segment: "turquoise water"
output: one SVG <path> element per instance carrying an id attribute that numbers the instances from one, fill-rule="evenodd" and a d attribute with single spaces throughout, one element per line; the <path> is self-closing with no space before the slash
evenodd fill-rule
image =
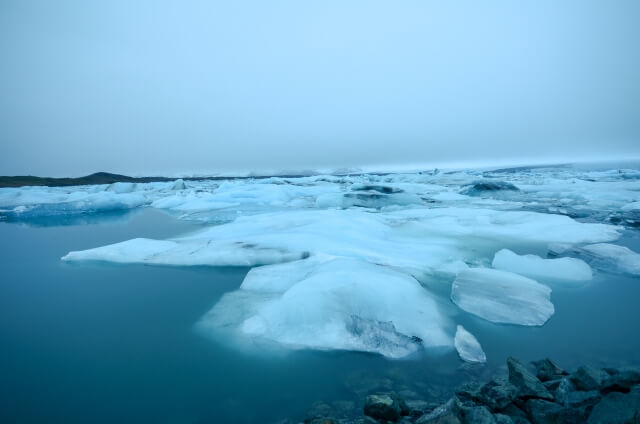
<path id="1" fill-rule="evenodd" d="M 242 353 L 195 332 L 194 325 L 223 294 L 239 287 L 248 268 L 122 266 L 96 263 L 68 264 L 58 259 L 69 251 L 84 249 L 137 237 L 166 238 L 198 229 L 199 225 L 182 221 L 158 211 L 145 209 L 132 213 L 94 216 L 89 220 L 66 222 L 45 219 L 34 226 L 12 223 L 0 223 L 0 423 L 138 422 L 171 423 L 270 423 L 286 418 L 303 419 L 315 401 L 322 401 L 345 415 L 360 413 L 364 393 L 381 388 L 401 391 L 405 397 L 446 398 L 454 386 L 470 378 L 485 378 L 502 365 L 509 354 L 528 360 L 551 356 L 569 369 L 579 363 L 618 365 L 640 363 L 640 320 L 636 317 L 640 294 L 640 279 L 602 273 L 583 288 L 554 288 L 552 298 L 557 312 L 543 328 L 497 326 L 462 313 L 455 319 L 480 339 L 490 362 L 484 368 L 461 364 L 454 353 L 436 357 L 424 356 L 398 361 L 364 353 L 299 351 L 277 356 Z M 620 242 L 640 251 L 637 232 L 628 232 Z M 441 295 L 446 300 L 449 287 L 442 285 Z"/>

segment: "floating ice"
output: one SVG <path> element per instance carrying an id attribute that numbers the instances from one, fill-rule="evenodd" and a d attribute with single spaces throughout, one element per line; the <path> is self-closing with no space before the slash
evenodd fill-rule
<path id="1" fill-rule="evenodd" d="M 293 348 L 341 349 L 373 352 L 395 358 L 406 356 L 423 347 L 436 348 L 451 348 L 451 338 L 445 331 L 446 321 L 431 294 L 412 277 L 389 268 L 350 258 L 311 258 L 304 260 L 285 264 L 254 268 L 238 291 L 226 295 L 202 320 L 201 325 L 213 331 L 236 326 L 245 335 L 274 341 Z"/>
<path id="2" fill-rule="evenodd" d="M 571 258 L 544 259 L 535 255 L 518 255 L 507 249 L 502 249 L 495 254 L 492 264 L 493 268 L 512 272 L 533 278 L 557 280 L 580 281 L 588 280 L 592 279 L 592 271 L 588 264 L 579 259 Z"/>
<path id="3" fill-rule="evenodd" d="M 475 337 L 462 326 L 458 324 L 454 340 L 455 347 L 461 359 L 468 362 L 481 363 L 486 362 L 486 356 L 480 344 Z"/>
<path id="4" fill-rule="evenodd" d="M 551 289 L 548 287 L 528 278 L 510 272 L 483 268 L 476 268 L 460 272 L 452 285 L 451 298 L 461 309 L 492 322 L 533 326 L 543 325 L 554 313 L 554 307 L 550 300 Z"/>
<path id="5" fill-rule="evenodd" d="M 640 275 L 640 255 L 626 247 L 622 246 L 604 243 L 582 246 L 582 250 L 587 252 L 593 256 L 593 261 L 597 266 L 613 272 L 626 273 L 633 275 Z"/>
<path id="6" fill-rule="evenodd" d="M 250 271 L 240 289 L 225 296 L 202 322 L 214 329 L 227 328 L 246 338 L 266 340 L 289 346 L 364 350 L 398 358 L 424 347 L 452 345 L 439 314 L 433 315 L 433 328 L 422 331 L 408 324 L 418 316 L 405 312 L 380 278 L 399 283 L 402 293 L 413 292 L 416 281 L 438 294 L 455 277 L 451 297 L 461 308 L 493 321 L 541 326 L 553 313 L 548 287 L 509 271 L 546 281 L 589 279 L 591 269 L 578 259 L 564 258 L 550 260 L 511 252 L 538 253 L 548 248 L 556 257 L 568 252 L 584 254 L 592 266 L 638 274 L 637 253 L 593 246 L 618 240 L 623 229 L 639 226 L 640 172 L 628 169 L 601 171 L 557 167 L 484 171 L 472 170 L 376 175 L 370 174 L 175 181 L 155 183 L 117 183 L 109 185 L 66 187 L 30 187 L 0 189 L 0 219 L 29 222 L 43 216 L 82 214 L 146 206 L 169 211 L 181 219 L 197 220 L 212 225 L 195 233 L 168 240 L 136 239 L 65 255 L 64 261 L 90 260 L 166 265 L 261 266 Z M 413 310 L 428 310 L 436 295 L 420 287 L 421 309 L 409 302 Z M 507 271 L 479 269 L 493 259 L 493 266 Z M 295 325 L 289 322 L 299 313 L 306 320 Z M 317 295 L 308 305 L 300 299 Z M 307 315 L 300 311 L 300 305 L 310 308 Z M 331 280 L 331 274 L 343 276 L 340 281 Z M 448 301 L 439 308 L 455 308 Z"/>

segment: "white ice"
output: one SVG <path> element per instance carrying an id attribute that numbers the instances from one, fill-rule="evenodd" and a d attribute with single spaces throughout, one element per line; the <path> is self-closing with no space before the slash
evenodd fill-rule
<path id="1" fill-rule="evenodd" d="M 357 259 L 324 257 L 277 265 L 254 268 L 238 291 L 226 295 L 202 320 L 201 325 L 213 331 L 235 327 L 245 335 L 270 340 L 292 348 L 339 349 L 372 352 L 395 358 L 406 356 L 422 348 L 451 348 L 452 341 L 446 330 L 447 320 L 441 313 L 433 296 L 412 277 L 384 266 L 376 265 Z M 281 282 L 277 285 L 273 284 L 274 277 Z"/>
<path id="2" fill-rule="evenodd" d="M 510 272 L 484 268 L 474 268 L 459 273 L 452 286 L 451 297 L 454 303 L 464 310 L 491 322 L 532 326 L 541 326 L 554 314 L 554 307 L 550 300 L 551 289 L 548 287 L 528 278 Z"/>
<path id="3" fill-rule="evenodd" d="M 592 279 L 592 271 L 589 265 L 580 259 L 572 258 L 568 258 L 544 259 L 538 256 L 530 254 L 524 255 L 519 255 L 507 249 L 502 249 L 495 254 L 492 264 L 493 268 L 512 272 L 536 279 L 547 280 L 583 281 Z"/>
<path id="4" fill-rule="evenodd" d="M 291 178 L 283 177 L 135 183 L 71 187 L 29 187 L 0 189 L 0 219 L 21 220 L 58 215 L 147 207 L 168 211 L 180 219 L 203 221 L 210 226 L 195 233 L 167 240 L 135 239 L 82 251 L 69 252 L 63 259 L 70 261 L 101 261 L 166 265 L 261 266 L 250 271 L 240 289 L 226 295 L 201 322 L 212 331 L 232 327 L 238 335 L 293 347 L 351 349 L 375 352 L 396 358 L 422 348 L 452 347 L 452 328 L 441 317 L 456 306 L 439 294 L 455 279 L 450 297 L 463 309 L 492 321 L 541 326 L 554 312 L 548 288 L 519 274 L 548 282 L 590 279 L 591 271 L 585 263 L 573 258 L 546 259 L 512 252 L 539 253 L 548 248 L 556 255 L 582 253 L 592 266 L 639 274 L 637 253 L 608 243 L 617 240 L 626 226 L 635 225 L 640 197 L 640 172 L 627 169 L 591 171 L 574 168 L 533 168 L 525 172 L 468 170 L 378 175 L 314 175 Z M 475 181 L 503 182 L 517 186 L 519 191 L 461 194 Z M 399 304 L 407 293 L 417 296 L 407 311 Z M 415 329 L 412 322 L 422 316 L 429 317 L 429 323 Z M 305 320 L 292 324 L 293 318 L 301 313 Z M 484 269 L 493 260 L 493 266 L 507 271 Z M 397 295 L 393 293 L 394 284 L 400 287 Z"/>
<path id="5" fill-rule="evenodd" d="M 599 243 L 582 247 L 582 249 L 592 255 L 595 263 L 600 267 L 610 271 L 621 273 L 625 273 L 633 275 L 640 275 L 640 254 L 637 253 L 626 247 L 607 243 Z"/>
<path id="6" fill-rule="evenodd" d="M 478 363 L 482 363 L 486 362 L 486 355 L 477 339 L 461 325 L 458 325 L 455 335 L 454 342 L 455 347 L 461 359 L 467 362 Z"/>

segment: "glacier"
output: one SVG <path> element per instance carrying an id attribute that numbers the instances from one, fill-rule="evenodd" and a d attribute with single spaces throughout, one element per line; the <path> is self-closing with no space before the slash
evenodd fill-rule
<path id="1" fill-rule="evenodd" d="M 90 216 L 113 210 L 160 209 L 180 219 L 203 223 L 201 230 L 166 240 L 138 238 L 85 250 L 68 252 L 62 259 L 68 262 L 96 261 L 169 266 L 251 266 L 240 288 L 224 295 L 196 325 L 205 332 L 281 346 L 287 349 L 338 349 L 371 352 L 394 358 L 410 356 L 422 350 L 438 351 L 473 345 L 465 332 L 456 326 L 456 315 L 469 313 L 494 323 L 539 326 L 551 319 L 555 311 L 549 284 L 590 280 L 593 272 L 639 273 L 637 254 L 615 243 L 624 232 L 637 228 L 637 205 L 640 201 L 640 172 L 631 168 L 594 170 L 565 166 L 508 170 L 460 170 L 386 174 L 310 175 L 293 177 L 238 178 L 65 187 L 0 188 L 0 221 L 29 223 L 39 218 L 66 215 Z M 546 251 L 551 259 L 540 256 Z"/>

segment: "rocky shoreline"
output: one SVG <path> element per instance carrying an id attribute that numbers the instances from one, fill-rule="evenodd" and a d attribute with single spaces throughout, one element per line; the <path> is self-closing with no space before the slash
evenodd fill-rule
<path id="1" fill-rule="evenodd" d="M 304 420 L 304 424 L 386 424 L 393 423 L 410 424 L 545 424 L 568 423 L 617 424 L 640 424 L 640 368 L 634 367 L 601 369 L 583 365 L 571 373 L 562 369 L 550 359 L 535 361 L 528 366 L 514 358 L 508 358 L 507 363 L 508 373 L 496 375 L 486 383 L 468 383 L 458 388 L 450 399 L 442 404 L 426 400 L 404 399 L 395 392 L 381 392 L 371 393 L 366 396 L 361 416 L 356 418 L 334 418 L 329 410 Z"/>

